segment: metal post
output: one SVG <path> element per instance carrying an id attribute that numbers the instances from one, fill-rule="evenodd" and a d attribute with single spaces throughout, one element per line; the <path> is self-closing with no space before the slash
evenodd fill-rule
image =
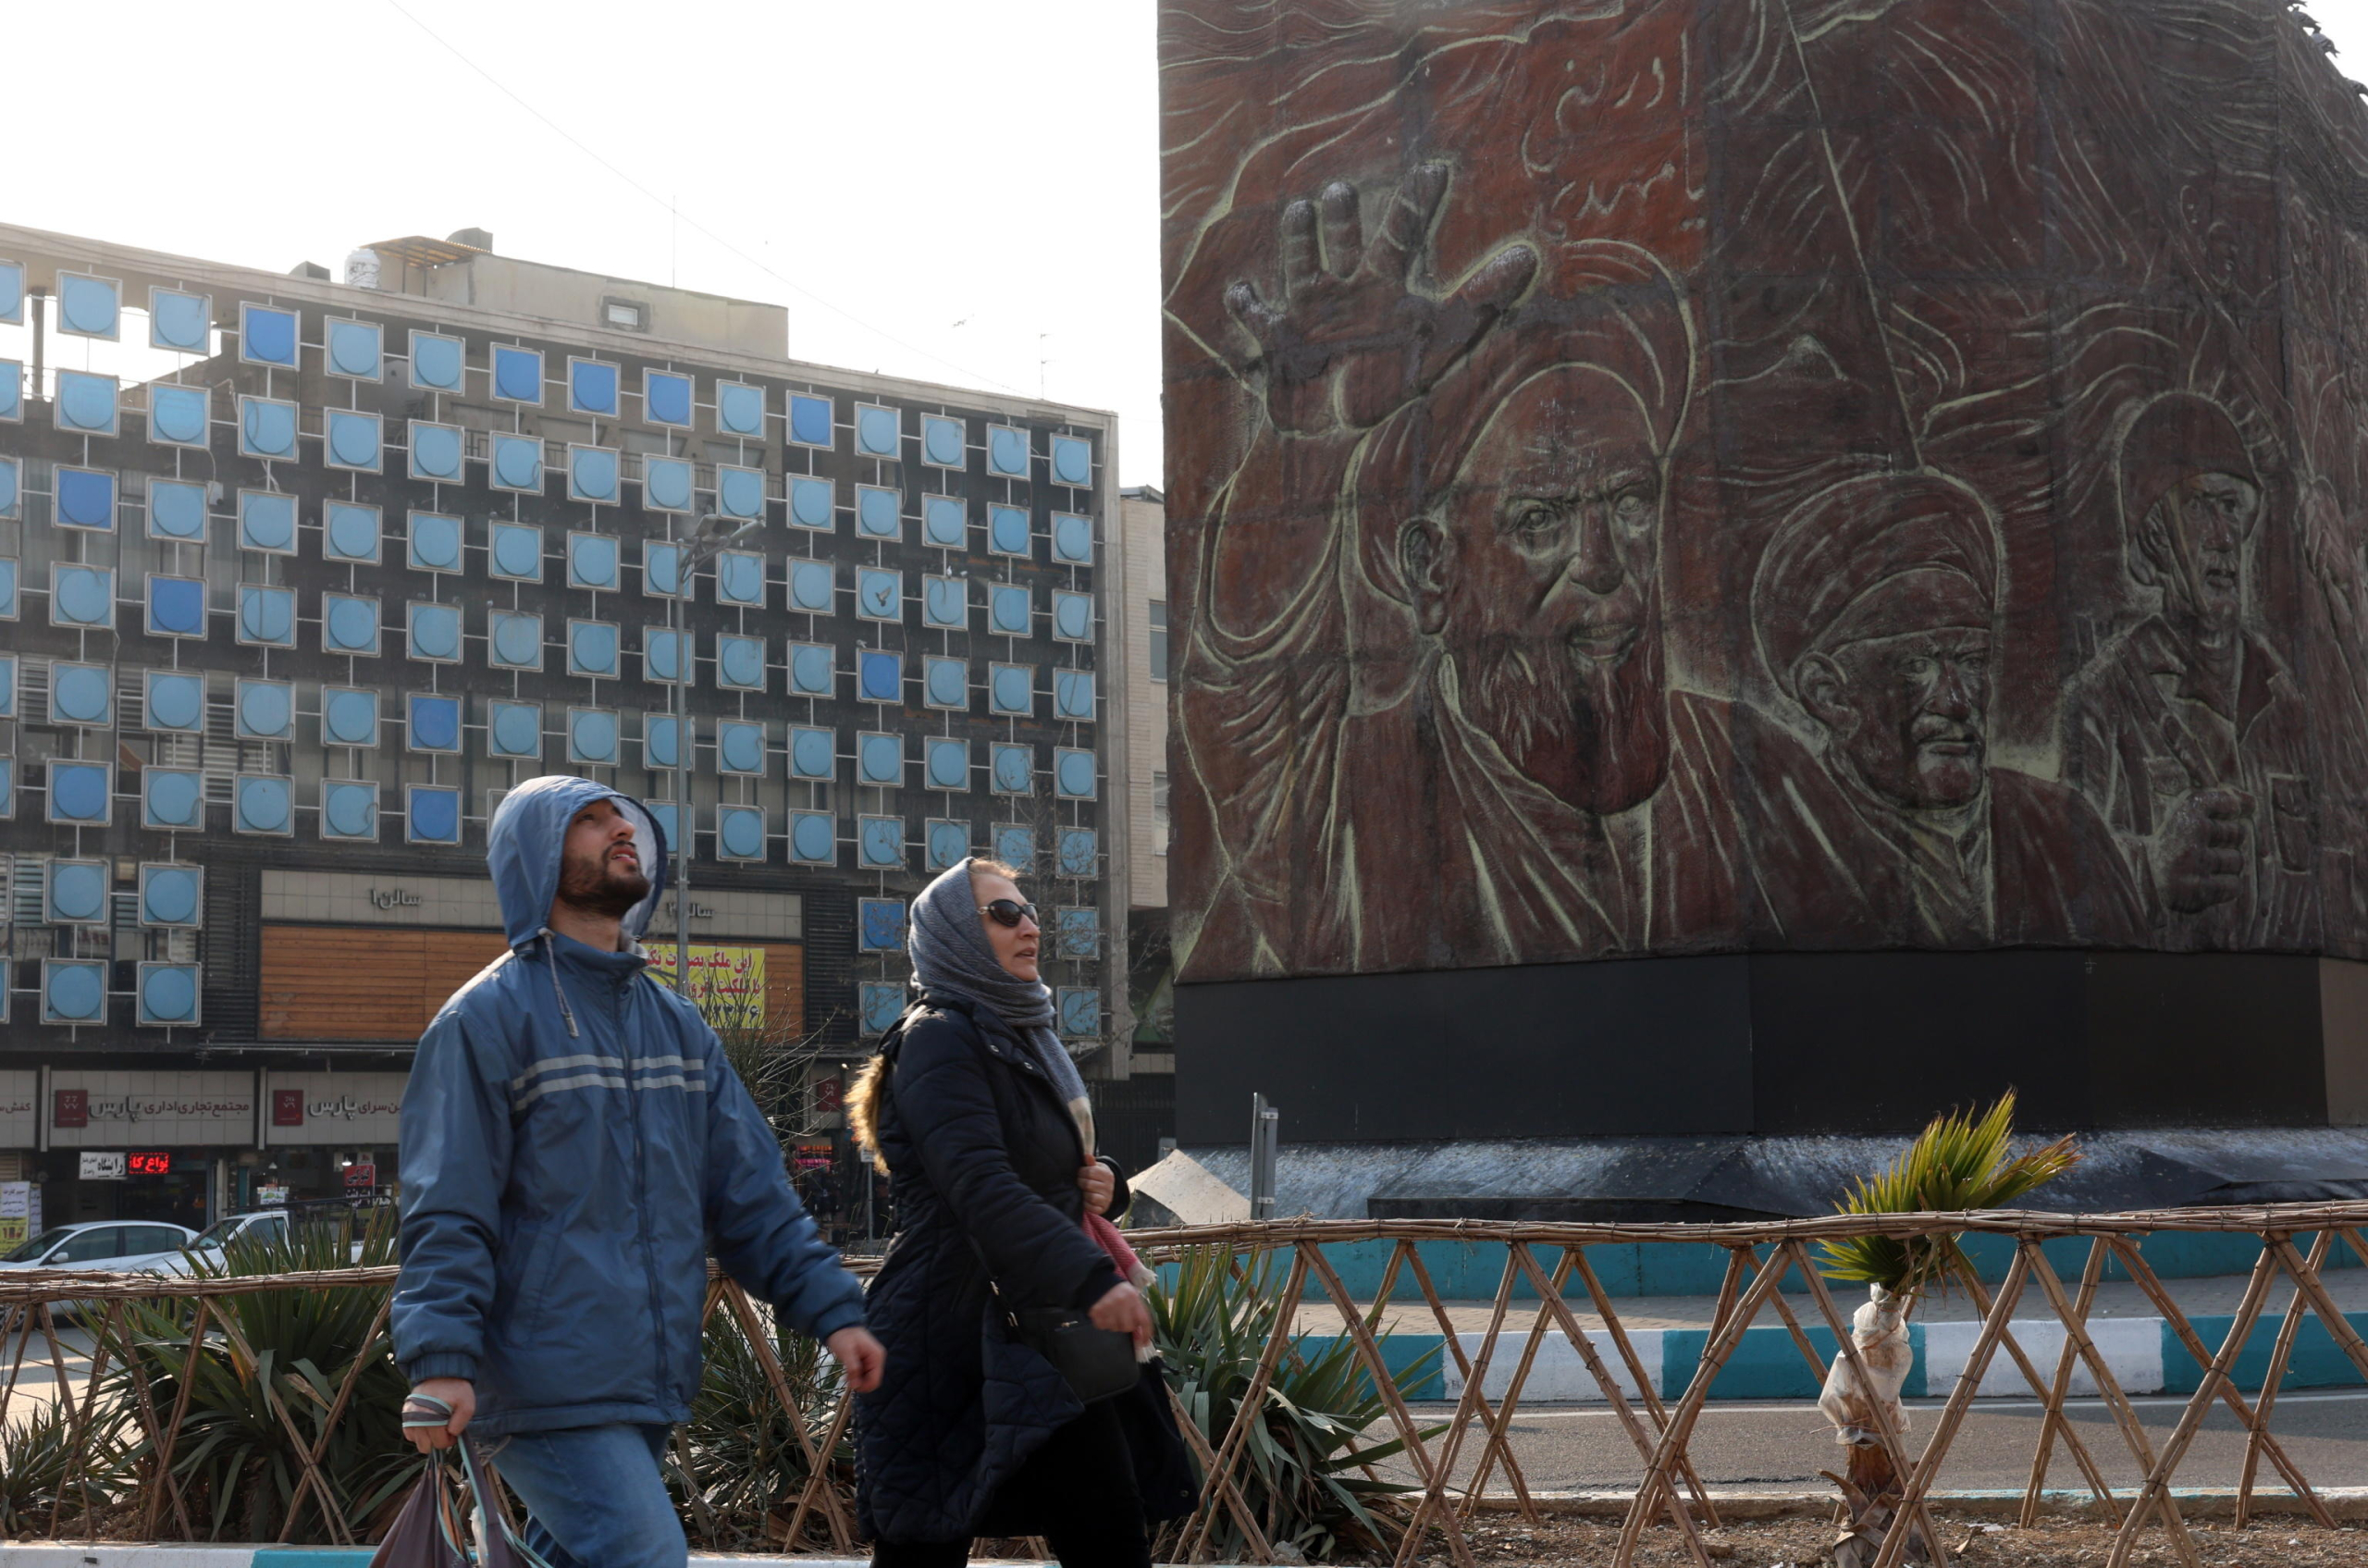
<path id="1" fill-rule="evenodd" d="M 1275 1216 L 1276 1201 L 1276 1187 L 1279 1136 L 1279 1110 L 1267 1102 L 1263 1093 L 1253 1093 L 1250 1156 L 1250 1191 L 1251 1218 L 1254 1221 L 1271 1220 Z"/>
<path id="2" fill-rule="evenodd" d="M 689 763 L 692 751 L 687 740 L 686 680 L 690 661 L 685 656 L 684 601 L 690 589 L 689 564 L 691 550 L 686 541 L 678 566 L 677 591 L 669 603 L 669 623 L 677 666 L 673 682 L 672 707 L 676 728 L 676 771 L 675 796 L 678 844 L 674 846 L 675 935 L 674 984 L 678 994 L 688 996 L 687 964 L 691 846 L 695 840 L 694 816 L 689 800 Z"/>

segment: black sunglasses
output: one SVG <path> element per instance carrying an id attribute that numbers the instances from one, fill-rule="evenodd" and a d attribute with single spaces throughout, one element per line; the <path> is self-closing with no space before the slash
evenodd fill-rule
<path id="1" fill-rule="evenodd" d="M 1008 928 L 1015 928 L 1025 919 L 1042 925 L 1037 907 L 1031 903 L 1024 903 L 1008 899 L 997 899 L 979 907 L 980 913 Z"/>

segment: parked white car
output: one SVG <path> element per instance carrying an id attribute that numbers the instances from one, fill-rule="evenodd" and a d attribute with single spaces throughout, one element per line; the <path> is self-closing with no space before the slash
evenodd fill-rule
<path id="1" fill-rule="evenodd" d="M 92 1221 L 66 1225 L 46 1230 L 0 1258 L 0 1271 L 17 1272 L 42 1269 L 63 1269 L 157 1274 L 185 1272 L 186 1266 L 181 1249 L 195 1240 L 195 1233 L 178 1224 L 148 1221 Z M 53 1312 L 60 1316 L 88 1317 L 92 1302 L 53 1302 Z"/>
<path id="2" fill-rule="evenodd" d="M 159 1271 L 177 1274 L 191 1274 L 192 1259 L 211 1272 L 219 1273 L 225 1266 L 227 1251 L 233 1241 L 266 1245 L 287 1241 L 292 1211 L 283 1206 L 225 1216 L 191 1241 L 185 1250 L 162 1262 Z M 351 1258 L 358 1262 L 364 1248 L 358 1240 L 350 1248 Z M 322 1205 L 335 1212 L 344 1211 L 346 1204 Z"/>

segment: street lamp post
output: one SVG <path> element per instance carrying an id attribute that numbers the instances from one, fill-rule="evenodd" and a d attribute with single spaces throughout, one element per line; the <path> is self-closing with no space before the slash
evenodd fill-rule
<path id="1" fill-rule="evenodd" d="M 676 729 L 675 800 L 681 845 L 674 846 L 675 931 L 674 983 L 678 994 L 688 997 L 687 967 L 690 875 L 696 820 L 689 796 L 690 765 L 693 752 L 686 709 L 686 690 L 693 665 L 688 644 L 686 602 L 692 593 L 697 569 L 759 526 L 755 521 L 736 523 L 717 513 L 704 515 L 685 545 L 677 572 L 677 590 L 669 603 L 669 625 L 676 662 L 672 707 Z"/>

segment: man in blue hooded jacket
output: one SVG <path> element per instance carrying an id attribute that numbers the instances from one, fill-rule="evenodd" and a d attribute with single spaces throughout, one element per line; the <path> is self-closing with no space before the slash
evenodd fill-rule
<path id="1" fill-rule="evenodd" d="M 825 1342 L 859 1392 L 877 1386 L 883 1352 L 863 1325 L 863 1294 L 794 1197 L 775 1137 L 696 1008 L 651 976 L 637 943 L 665 883 L 665 846 L 639 803 L 593 780 L 546 775 L 510 791 L 492 820 L 488 852 L 511 949 L 446 1002 L 421 1040 L 401 1110 L 401 1268 L 391 1312 L 397 1358 L 413 1383 L 405 1426 L 422 1449 L 447 1447 L 473 1427 L 531 1513 L 526 1540 L 556 1568 L 683 1568 L 688 1550 L 658 1463 L 671 1426 L 685 1419 L 701 1375 L 701 1319 L 709 1250 L 744 1287 L 772 1303 L 784 1322 Z"/>

